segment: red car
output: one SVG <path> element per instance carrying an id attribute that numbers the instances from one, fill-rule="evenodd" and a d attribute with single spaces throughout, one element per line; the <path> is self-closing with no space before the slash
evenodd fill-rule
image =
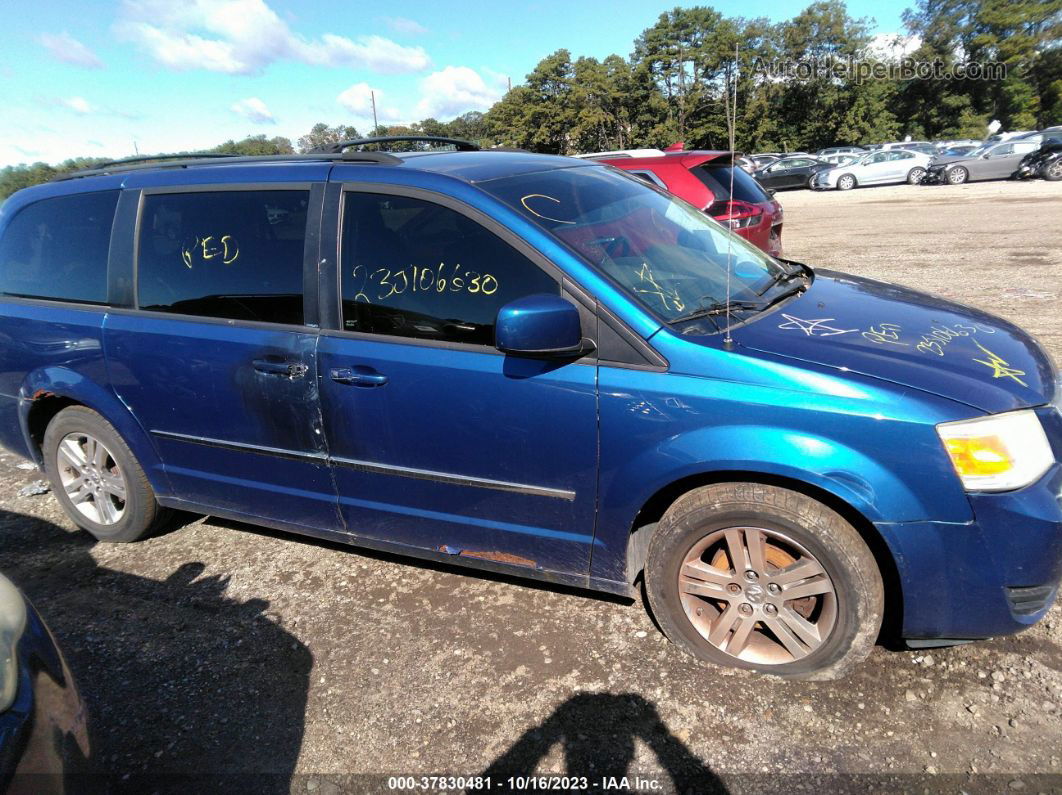
<path id="1" fill-rule="evenodd" d="M 583 156 L 627 171 L 684 199 L 773 256 L 781 256 L 782 208 L 744 169 L 733 167 L 730 151 L 666 151 L 643 149 L 600 153 Z M 729 192 L 733 176 L 733 195 Z"/>

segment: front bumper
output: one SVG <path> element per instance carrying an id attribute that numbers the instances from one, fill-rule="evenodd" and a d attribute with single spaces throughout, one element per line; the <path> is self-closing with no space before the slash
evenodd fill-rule
<path id="1" fill-rule="evenodd" d="M 927 170 L 925 175 L 919 184 L 947 184 L 946 174 L 947 168 L 944 166 L 930 166 Z"/>
<path id="2" fill-rule="evenodd" d="M 976 519 L 968 524 L 921 522 L 876 525 L 892 551 L 896 563 L 903 604 L 902 637 L 909 639 L 975 639 L 1011 634 L 1031 626 L 1043 617 L 1056 597 L 1062 573 L 1062 465 L 1057 464 L 1038 483 L 1016 492 L 968 495 Z"/>
<path id="3" fill-rule="evenodd" d="M 820 172 L 814 176 L 811 182 L 811 188 L 815 190 L 827 190 L 836 188 L 836 184 L 832 182 L 830 178 L 825 177 L 824 173 Z"/>

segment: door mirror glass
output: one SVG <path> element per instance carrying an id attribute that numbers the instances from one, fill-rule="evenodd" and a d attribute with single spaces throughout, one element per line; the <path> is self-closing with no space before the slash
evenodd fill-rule
<path id="1" fill-rule="evenodd" d="M 573 304 L 560 296 L 548 294 L 536 294 L 517 299 L 502 306 L 498 313 L 495 325 L 497 349 L 506 353 L 533 356 L 577 356 L 584 352 L 579 311 Z"/>

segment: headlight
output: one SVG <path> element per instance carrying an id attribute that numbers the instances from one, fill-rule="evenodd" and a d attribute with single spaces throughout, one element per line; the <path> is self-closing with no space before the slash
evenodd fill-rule
<path id="1" fill-rule="evenodd" d="M 22 595 L 9 580 L 0 575 L 0 713 L 6 711 L 14 701 L 18 687 L 17 646 L 26 625 L 26 606 Z"/>
<path id="2" fill-rule="evenodd" d="M 967 491 L 1004 491 L 1022 488 L 1038 480 L 1054 463 L 1054 456 L 1039 419 L 1032 410 L 1023 410 L 965 421 L 942 423 L 936 428 L 952 463 Z"/>

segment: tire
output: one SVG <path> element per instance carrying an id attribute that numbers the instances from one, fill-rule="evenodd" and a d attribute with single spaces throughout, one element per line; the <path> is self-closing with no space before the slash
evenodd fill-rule
<path id="1" fill-rule="evenodd" d="M 850 174 L 842 174 L 837 181 L 837 190 L 849 190 L 855 187 L 857 183 L 855 177 Z"/>
<path id="2" fill-rule="evenodd" d="M 947 170 L 945 176 L 948 184 L 955 185 L 963 184 L 968 181 L 969 173 L 966 168 L 960 166 L 956 166 Z"/>
<path id="3" fill-rule="evenodd" d="M 142 468 L 125 442 L 109 422 L 94 411 L 82 406 L 71 406 L 59 412 L 47 426 L 42 447 L 45 469 L 58 502 L 73 521 L 101 541 L 120 543 L 132 542 L 162 525 L 169 513 L 158 502 Z"/>
<path id="4" fill-rule="evenodd" d="M 644 577 L 650 608 L 663 633 L 679 647 L 703 661 L 796 679 L 836 679 L 846 674 L 871 652 L 881 626 L 884 600 L 882 578 L 872 553 L 853 526 L 830 508 L 800 493 L 757 483 L 721 483 L 698 488 L 680 497 L 662 517 L 648 547 Z M 732 549 L 742 556 L 739 566 L 731 566 Z M 753 547 L 762 551 L 754 560 Z M 808 595 L 785 598 L 786 593 Z"/>
<path id="5" fill-rule="evenodd" d="M 1062 180 L 1062 157 L 1044 166 L 1042 170 L 1042 178 L 1049 181 L 1055 181 Z"/>
<path id="6" fill-rule="evenodd" d="M 926 174 L 926 169 L 919 167 L 915 167 L 909 171 L 906 180 L 907 183 L 913 185 L 917 185 L 921 183 Z"/>

